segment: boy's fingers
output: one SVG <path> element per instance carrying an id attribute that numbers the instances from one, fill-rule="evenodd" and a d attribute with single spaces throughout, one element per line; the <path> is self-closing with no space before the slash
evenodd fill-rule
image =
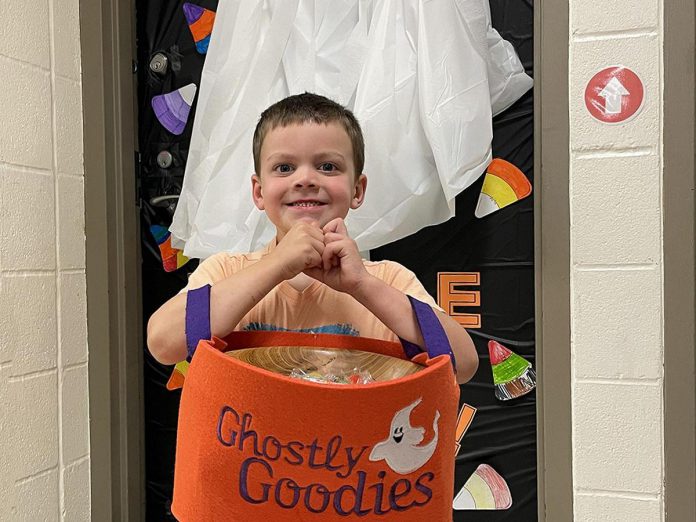
<path id="1" fill-rule="evenodd" d="M 313 238 L 311 238 L 311 244 L 314 249 L 318 254 L 322 255 L 325 249 L 325 245 L 323 241 L 319 239 Z"/>
<path id="2" fill-rule="evenodd" d="M 305 268 L 316 267 L 318 268 L 323 266 L 323 259 L 322 254 L 318 251 L 316 251 L 312 254 L 306 258 L 305 264 Z"/>
<path id="3" fill-rule="evenodd" d="M 341 218 L 334 218 L 324 225 L 323 230 L 325 234 L 329 232 L 334 232 L 336 231 L 337 221 Z"/>
<path id="4" fill-rule="evenodd" d="M 323 231 L 322 229 L 316 221 L 312 221 L 310 222 L 305 224 L 304 230 L 313 235 L 323 235 Z"/>
<path id="5" fill-rule="evenodd" d="M 332 266 L 334 267 L 339 266 L 341 257 L 346 251 L 350 244 L 350 239 L 343 238 L 341 241 L 337 241 L 327 244 L 322 255 L 323 265 L 325 270 L 329 270 Z"/>
<path id="6" fill-rule="evenodd" d="M 322 255 L 323 267 L 325 271 L 329 270 L 334 266 L 338 266 L 339 262 L 338 255 L 341 249 L 337 242 L 326 245 L 326 246 Z"/>
<path id="7" fill-rule="evenodd" d="M 334 232 L 328 232 L 324 234 L 324 243 L 327 244 L 344 239 L 346 237 L 342 235 Z"/>
<path id="8" fill-rule="evenodd" d="M 323 229 L 320 227 L 318 222 L 313 220 L 314 221 L 301 221 L 297 223 L 292 226 L 291 231 L 293 230 L 297 233 L 306 233 L 315 236 L 319 235 L 319 236 L 323 235 Z"/>
<path id="9" fill-rule="evenodd" d="M 335 260 L 335 256 L 331 248 L 325 248 L 322 257 L 322 264 L 324 271 L 329 271 L 337 260 Z"/>
<path id="10" fill-rule="evenodd" d="M 309 237 L 313 245 L 315 241 L 321 242 L 322 246 L 320 252 L 323 250 L 324 239 L 324 235 L 323 231 L 318 227 L 314 227 L 310 226 L 302 229 L 302 233 Z"/>
<path id="11" fill-rule="evenodd" d="M 335 218 L 326 224 L 323 229 L 324 233 L 328 233 L 330 232 L 337 233 L 343 235 L 347 235 L 347 229 L 344 220 L 341 218 Z"/>

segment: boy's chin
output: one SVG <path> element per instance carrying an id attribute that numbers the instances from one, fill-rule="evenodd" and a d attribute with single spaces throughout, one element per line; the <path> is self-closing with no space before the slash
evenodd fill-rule
<path id="1" fill-rule="evenodd" d="M 342 216 L 318 216 L 314 217 L 310 215 L 306 216 L 301 216 L 294 220 L 296 222 L 302 222 L 310 224 L 313 223 L 317 223 L 320 228 L 324 227 L 328 223 L 334 219 Z"/>
<path id="2" fill-rule="evenodd" d="M 312 223 L 317 224 L 321 227 L 323 226 L 322 219 L 315 218 L 310 216 L 304 216 L 293 220 L 290 226 L 293 226 L 299 223 L 303 223 L 312 224 Z M 283 231 L 287 233 L 288 230 Z"/>

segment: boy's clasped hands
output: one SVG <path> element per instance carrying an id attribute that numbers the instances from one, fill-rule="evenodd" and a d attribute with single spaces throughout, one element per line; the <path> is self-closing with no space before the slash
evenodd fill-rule
<path id="1" fill-rule="evenodd" d="M 273 251 L 269 254 L 269 258 L 277 262 L 282 266 L 285 279 L 291 279 L 301 273 L 305 274 L 338 291 L 350 294 L 354 294 L 361 284 L 369 275 L 365 268 L 356 243 L 348 234 L 344 220 L 339 217 L 328 222 L 325 226 L 321 227 L 317 221 L 298 221 L 291 227 Z"/>

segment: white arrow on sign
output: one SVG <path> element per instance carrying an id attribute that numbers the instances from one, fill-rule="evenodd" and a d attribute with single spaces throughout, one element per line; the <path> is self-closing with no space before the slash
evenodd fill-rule
<path id="1" fill-rule="evenodd" d="M 622 108 L 622 97 L 630 94 L 628 90 L 623 85 L 616 77 L 613 77 L 602 90 L 599 94 L 599 96 L 605 98 L 605 105 L 604 110 L 605 114 L 617 114 L 621 112 Z"/>

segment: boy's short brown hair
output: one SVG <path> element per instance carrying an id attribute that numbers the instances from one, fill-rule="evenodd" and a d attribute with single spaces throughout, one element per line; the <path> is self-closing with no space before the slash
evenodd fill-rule
<path id="1" fill-rule="evenodd" d="M 358 122 L 352 112 L 339 104 L 321 95 L 306 92 L 302 94 L 290 96 L 279 101 L 267 108 L 261 115 L 253 136 L 253 156 L 256 173 L 260 175 L 260 153 L 263 142 L 268 132 L 279 126 L 285 126 L 310 122 L 321 124 L 336 122 L 343 126 L 352 144 L 356 180 L 362 172 L 364 165 L 364 141 L 362 131 Z"/>

